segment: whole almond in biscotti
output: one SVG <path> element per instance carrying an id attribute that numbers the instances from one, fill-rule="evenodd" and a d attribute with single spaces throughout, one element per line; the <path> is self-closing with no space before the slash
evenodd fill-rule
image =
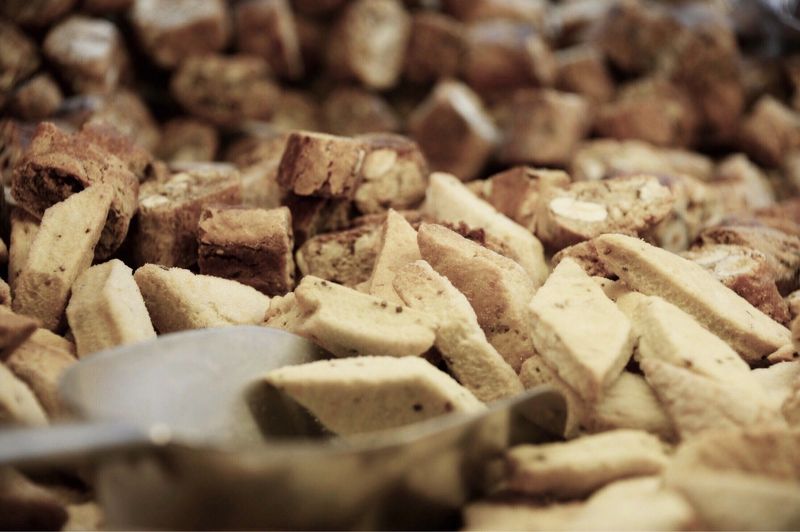
<path id="1" fill-rule="evenodd" d="M 289 2 L 285 0 L 248 0 L 234 6 L 234 16 L 236 23 L 236 37 L 238 49 L 243 52 L 256 54 L 266 58 L 272 69 L 281 76 L 290 79 L 297 79 L 303 76 L 304 68 L 297 28 Z"/>
<path id="2" fill-rule="evenodd" d="M 432 266 L 434 270 L 448 279 L 458 291 L 464 294 L 477 315 L 478 322 L 484 331 L 489 342 L 515 371 L 519 370 L 523 362 L 533 354 L 533 345 L 531 339 L 531 322 L 527 306 L 535 291 L 535 286 L 519 264 L 479 245 L 440 225 L 422 223 L 418 231 L 417 240 L 422 258 Z"/>
<path id="3" fill-rule="evenodd" d="M 673 205 L 673 197 L 668 188 L 660 184 L 656 177 L 647 175 L 636 175 L 598 181 L 577 182 L 563 188 L 549 188 L 540 197 L 536 235 L 554 249 L 560 249 L 604 233 L 615 232 L 638 234 L 652 227 L 668 215 Z"/>
<path id="4" fill-rule="evenodd" d="M 480 327 L 475 312 L 466 297 L 445 277 L 439 274 L 426 262 L 420 260 L 406 265 L 397 272 L 392 285 L 408 307 L 428 313 L 436 318 L 437 324 L 435 345 L 457 380 L 481 401 L 489 402 L 513 396 L 523 391 L 522 385 L 514 370 L 487 340 L 486 335 Z"/>
<path id="5" fill-rule="evenodd" d="M 343 357 L 359 355 L 392 356 L 418 356 L 428 351 L 434 345 L 436 322 L 434 318 L 422 312 L 375 297 L 307 274 L 302 280 L 294 292 L 271 307 L 266 317 L 266 325 L 285 329 L 310 339 L 336 356 Z"/>
<path id="6" fill-rule="evenodd" d="M 90 267 L 79 276 L 72 287 L 72 294 L 66 310 L 67 319 L 77 347 L 77 356 L 82 357 L 98 351 L 155 338 L 156 335 L 140 291 L 134 279 L 130 268 L 116 258 L 108 262 Z"/>
<path id="7" fill-rule="evenodd" d="M 544 252 L 541 243 L 531 232 L 499 212 L 491 205 L 478 197 L 454 176 L 442 173 L 435 173 L 430 176 L 423 212 L 429 215 L 438 222 L 453 224 L 463 223 L 474 229 L 482 229 L 488 238 L 499 244 L 506 250 L 504 254 L 520 264 L 529 275 L 535 286 L 539 286 L 547 276 L 548 269 L 544 259 Z"/>
<path id="8" fill-rule="evenodd" d="M 398 271 L 406 265 L 421 259 L 419 248 L 417 242 L 417 233 L 404 217 L 393 210 L 390 210 L 381 228 L 374 268 L 370 277 L 365 284 L 366 292 L 374 296 L 382 298 L 391 303 L 404 304 L 404 300 L 400 297 L 393 286 L 394 279 Z"/>
<path id="9" fill-rule="evenodd" d="M 532 318 L 532 339 L 536 350 L 582 398 L 592 401 L 602 397 L 604 391 L 619 375 L 632 355 L 634 340 L 629 320 L 625 316 L 578 264 L 570 259 L 563 259 L 532 299 L 529 306 Z"/>
<path id="10" fill-rule="evenodd" d="M 539 196 L 549 187 L 566 187 L 571 181 L 569 175 L 560 170 L 539 169 L 527 166 L 517 166 L 493 175 L 481 182 L 486 189 L 486 200 L 500 212 L 532 232 L 535 230 Z"/>
<path id="11" fill-rule="evenodd" d="M 362 178 L 360 171 L 367 151 L 362 142 L 350 138 L 305 131 L 290 133 L 278 170 L 278 181 L 281 186 L 299 196 L 314 196 L 330 198 L 352 198 Z"/>
<path id="12" fill-rule="evenodd" d="M 79 275 L 91 265 L 97 244 L 106 221 L 113 196 L 113 189 L 107 185 L 95 185 L 87 188 L 54 205 L 45 211 L 39 230 L 31 244 L 26 263 L 16 280 L 13 302 L 13 308 L 16 312 L 40 319 L 43 327 L 55 331 L 63 324 L 63 314 L 69 297 L 72 284 Z"/>
<path id="13" fill-rule="evenodd" d="M 88 187 L 103 184 L 108 185 L 113 193 L 110 212 L 95 252 L 98 259 L 108 258 L 120 245 L 127 235 L 130 222 L 137 209 L 138 179 L 131 169 L 128 161 L 121 158 L 107 148 L 91 129 L 70 135 L 60 130 L 53 123 L 43 122 L 38 127 L 29 147 L 14 171 L 11 190 L 13 196 L 20 206 L 39 218 L 48 207 Z"/>
<path id="14" fill-rule="evenodd" d="M 183 170 L 174 171 L 164 179 L 147 181 L 142 185 L 139 196 L 139 213 L 130 238 L 131 254 L 135 264 L 153 263 L 168 266 L 188 267 L 197 263 L 197 229 L 202 210 L 205 206 L 215 204 L 238 204 L 241 199 L 241 181 L 237 170 L 231 165 L 215 163 L 198 163 L 182 166 Z"/>
<path id="15" fill-rule="evenodd" d="M 648 295 L 657 295 L 691 315 L 702 325 L 725 341 L 749 363 L 754 364 L 790 342 L 789 330 L 771 319 L 717 280 L 701 266 L 677 255 L 650 245 L 633 237 L 616 234 L 606 234 L 595 239 L 595 245 L 605 266 L 633 289 Z"/>
<path id="16" fill-rule="evenodd" d="M 267 383 L 276 388 L 307 409 L 328 429 L 337 434 L 345 436 L 399 427 L 451 412 L 474 413 L 483 411 L 485 407 L 469 392 L 448 375 L 421 358 L 409 357 L 402 358 L 369 356 L 362 357 L 320 361 L 276 369 L 268 373 L 264 378 Z"/>

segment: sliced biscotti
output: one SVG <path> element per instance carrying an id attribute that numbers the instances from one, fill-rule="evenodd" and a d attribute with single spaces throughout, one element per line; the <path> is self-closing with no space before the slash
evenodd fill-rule
<path id="1" fill-rule="evenodd" d="M 629 321 L 626 317 L 577 263 L 565 258 L 556 268 L 541 288 L 536 292 L 529 305 L 533 321 L 532 338 L 536 351 L 552 365 L 560 377 L 585 399 L 592 401 L 602 397 L 603 390 L 618 377 L 632 353 L 634 339 Z"/>
<path id="2" fill-rule="evenodd" d="M 139 193 L 139 213 L 131 233 L 131 256 L 137 265 L 152 263 L 166 266 L 188 267 L 197 263 L 197 229 L 202 210 L 205 206 L 213 204 L 235 205 L 241 202 L 241 182 L 238 172 L 231 164 L 186 164 L 161 180 L 152 180 L 144 183 Z"/>
<path id="3" fill-rule="evenodd" d="M 168 268 L 157 265 L 149 264 L 135 270 L 134 279 L 143 297 L 154 328 L 160 334 L 190 329 L 261 323 L 270 305 L 270 299 L 253 288 L 231 280 L 210 276 L 194 274 L 190 271 L 179 268 Z"/>
<path id="4" fill-rule="evenodd" d="M 34 426 L 47 424 L 47 416 L 33 393 L 27 385 L 13 374 L 4 364 L 0 362 L 0 427 L 11 425 L 30 425 Z"/>
<path id="5" fill-rule="evenodd" d="M 374 268 L 370 277 L 366 282 L 366 291 L 370 294 L 396 304 L 403 304 L 403 300 L 398 295 L 392 283 L 396 273 L 400 268 L 421 258 L 417 240 L 417 233 L 404 217 L 393 210 L 389 210 L 388 214 L 381 228 Z"/>
<path id="6" fill-rule="evenodd" d="M 448 375 L 421 358 L 409 357 L 402 358 L 370 356 L 332 360 L 327 360 L 280 368 L 267 374 L 265 380 L 310 411 L 326 428 L 340 435 L 350 435 L 399 427 L 451 412 L 469 413 L 482 411 L 485 407 L 469 392 Z"/>
<path id="7" fill-rule="evenodd" d="M 295 253 L 295 257 L 298 268 L 303 275 L 311 275 L 347 286 L 353 287 L 368 280 L 374 268 L 381 236 L 381 225 L 367 224 L 341 231 L 319 234 L 305 241 Z"/>
<path id="8" fill-rule="evenodd" d="M 509 475 L 508 486 L 512 490 L 537 495 L 551 495 L 559 497 L 581 497 L 613 481 L 629 477 L 659 474 L 668 463 L 665 446 L 657 437 L 642 431 L 628 430 L 617 430 L 583 437 L 568 442 L 539 445 L 520 445 L 509 450 L 505 458 Z"/>
<path id="9" fill-rule="evenodd" d="M 60 327 L 72 284 L 79 275 L 92 264 L 95 248 L 101 236 L 113 197 L 113 189 L 108 185 L 95 185 L 73 194 L 45 211 L 39 230 L 30 247 L 26 264 L 16 280 L 12 307 L 16 312 L 40 319 L 43 327 L 54 330 Z"/>
<path id="10" fill-rule="evenodd" d="M 311 339 L 336 356 L 343 357 L 358 355 L 391 356 L 415 356 L 423 354 L 433 346 L 435 338 L 436 322 L 434 318 L 422 312 L 359 292 L 353 289 L 309 275 L 304 278 L 290 297 L 284 297 L 279 304 L 274 305 L 266 316 L 266 325 L 285 329 Z"/>
<path id="11" fill-rule="evenodd" d="M 773 270 L 766 256 L 759 251 L 745 246 L 718 244 L 707 244 L 690 250 L 680 255 L 704 267 L 721 282 L 777 322 L 784 324 L 788 323 L 790 316 L 788 306 L 778 290 Z"/>
<path id="12" fill-rule="evenodd" d="M 750 364 L 756 363 L 791 341 L 788 329 L 771 319 L 717 280 L 701 266 L 672 253 L 655 247 L 635 238 L 617 234 L 606 234 L 595 239 L 595 245 L 604 264 L 631 288 L 645 294 L 659 296 L 691 315 L 702 325 L 718 336 L 735 350 Z"/>
<path id="13" fill-rule="evenodd" d="M 553 255 L 551 262 L 553 267 L 557 266 L 564 258 L 569 258 L 579 264 L 588 275 L 595 277 L 613 278 L 614 274 L 608 270 L 600 259 L 596 249 L 592 240 L 586 240 L 561 249 L 557 253 Z"/>
<path id="14" fill-rule="evenodd" d="M 547 276 L 548 271 L 544 258 L 543 248 L 538 239 L 527 230 L 499 212 L 487 202 L 480 199 L 453 175 L 442 173 L 431 174 L 423 210 L 437 221 L 455 224 L 462 222 L 471 228 L 479 228 L 484 230 L 487 237 L 500 243 L 507 251 L 507 255 L 521 265 L 531 278 L 536 288 L 540 286 Z"/>
<path id="15" fill-rule="evenodd" d="M 21 207 L 37 217 L 42 217 L 48 208 L 73 194 L 91 186 L 104 184 L 109 186 L 112 193 L 110 212 L 95 253 L 98 259 L 107 258 L 121 245 L 127 233 L 130 222 L 137 209 L 137 197 L 139 181 L 129 167 L 128 161 L 124 160 L 106 146 L 102 138 L 98 138 L 92 131 L 82 131 L 72 135 L 66 134 L 51 123 L 45 122 L 39 125 L 28 149 L 15 169 L 12 182 L 12 194 Z"/>
<path id="16" fill-rule="evenodd" d="M 649 175 L 634 175 L 598 181 L 577 182 L 565 187 L 549 187 L 540 195 L 536 229 L 537 236 L 554 249 L 560 249 L 607 232 L 618 232 L 630 234 L 639 234 L 654 226 L 669 214 L 674 201 L 670 190 L 661 184 L 657 177 Z"/>
<path id="17" fill-rule="evenodd" d="M 536 501 L 518 500 L 510 496 L 508 500 L 498 500 L 492 499 L 475 501 L 468 504 L 463 508 L 462 515 L 464 523 L 462 530 L 469 531 L 503 530 L 512 531 L 544 532 L 563 529 L 568 522 L 578 513 L 583 505 L 583 501 L 574 501 L 559 503 L 546 503 L 540 504 Z"/>
<path id="18" fill-rule="evenodd" d="M 407 306 L 433 316 L 437 321 L 436 339 L 435 344 L 456 379 L 479 399 L 488 402 L 513 396 L 523 391 L 522 385 L 515 371 L 486 339 L 486 335 L 480 327 L 475 312 L 464 295 L 456 289 L 448 279 L 438 273 L 426 262 L 421 260 L 406 265 L 397 271 L 393 285 Z"/>
<path id="19" fill-rule="evenodd" d="M 533 344 L 531 340 L 531 322 L 527 306 L 535 290 L 534 283 L 518 263 L 489 250 L 440 225 L 422 223 L 418 231 L 417 240 L 422 257 L 427 262 L 440 274 L 446 277 L 467 299 L 477 315 L 478 322 L 484 331 L 489 342 L 517 372 L 527 357 L 533 356 Z"/>
<path id="20" fill-rule="evenodd" d="M 72 294 L 66 310 L 67 319 L 77 347 L 77 353 L 79 357 L 116 346 L 139 342 L 155 337 L 156 334 L 140 291 L 133 277 L 131 269 L 118 259 L 114 259 L 105 263 L 90 267 L 79 276 L 72 287 Z"/>
<path id="21" fill-rule="evenodd" d="M 15 207 L 11 210 L 10 217 L 10 224 L 11 226 L 9 244 L 8 277 L 8 283 L 13 294 L 18 278 L 27 261 L 29 251 L 39 229 L 40 220 L 19 207 Z"/>

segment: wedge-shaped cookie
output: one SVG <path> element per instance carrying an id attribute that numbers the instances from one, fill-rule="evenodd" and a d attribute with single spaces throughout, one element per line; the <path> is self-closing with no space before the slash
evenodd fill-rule
<path id="1" fill-rule="evenodd" d="M 107 218 L 113 195 L 110 185 L 95 185 L 73 195 L 47 209 L 44 214 L 39 231 L 31 245 L 26 264 L 16 280 L 13 302 L 13 307 L 16 312 L 40 319 L 43 327 L 54 330 L 60 327 L 72 284 L 81 272 L 90 266 L 94 256 L 94 252 Z"/>
<path id="2" fill-rule="evenodd" d="M 4 364 L 0 363 L 0 427 L 8 425 L 30 425 L 34 426 L 47 424 L 47 416 L 33 393 L 27 385 L 13 374 Z"/>
<path id="3" fill-rule="evenodd" d="M 731 346 L 749 363 L 757 362 L 791 341 L 788 329 L 774 321 L 718 281 L 702 267 L 677 255 L 655 247 L 635 238 L 617 234 L 606 234 L 595 239 L 595 245 L 605 266 L 633 289 L 648 295 L 657 295 L 693 316 L 697 321 Z"/>
<path id="4" fill-rule="evenodd" d="M 674 423 L 678 434 L 684 439 L 708 430 L 751 426 L 761 424 L 779 424 L 784 422 L 780 412 L 771 407 L 770 403 L 758 398 L 752 401 L 746 391 L 740 389 L 736 384 L 726 383 L 704 376 L 684 367 L 676 366 L 657 358 L 648 357 L 641 360 L 640 365 L 647 381 L 653 389 Z"/>
<path id="5" fill-rule="evenodd" d="M 423 359 L 412 357 L 400 358 L 375 356 L 321 361 L 274 370 L 267 374 L 266 381 L 288 395 L 308 410 L 328 429 L 338 434 L 349 435 L 399 427 L 451 412 L 478 412 L 484 409 L 483 404 L 452 378 Z"/>
<path id="6" fill-rule="evenodd" d="M 489 342 L 517 372 L 524 361 L 534 353 L 531 338 L 531 322 L 527 305 L 534 293 L 534 284 L 519 264 L 487 249 L 442 226 L 434 224 L 421 224 L 417 239 L 422 257 L 440 274 L 446 277 L 467 299 L 477 315 L 478 321 Z"/>
<path id="7" fill-rule="evenodd" d="M 12 351 L 26 340 L 38 327 L 38 320 L 26 316 L 17 314 L 9 310 L 3 306 L 0 306 L 0 361 L 5 360 Z"/>
<path id="8" fill-rule="evenodd" d="M 489 500 L 470 503 L 462 510 L 464 525 L 462 530 L 469 531 L 476 531 L 496 530 L 528 532 L 540 531 L 544 532 L 563 529 L 566 524 L 579 512 L 584 502 L 553 503 L 548 505 L 540 505 L 533 501 L 518 501 L 514 500 L 497 502 Z"/>
<path id="9" fill-rule="evenodd" d="M 569 442 L 540 445 L 521 445 L 513 448 L 507 452 L 506 461 L 509 474 L 508 487 L 514 490 L 536 495 L 553 495 L 559 497 L 581 497 L 613 481 L 629 477 L 659 474 L 669 461 L 664 446 L 655 436 L 642 431 L 626 430 L 617 430 L 580 438 Z"/>
<path id="10" fill-rule="evenodd" d="M 13 294 L 16 285 L 16 281 L 26 264 L 31 245 L 34 240 L 39 229 L 40 221 L 21 208 L 16 207 L 11 210 L 10 219 L 11 230 L 9 242 L 8 281 Z"/>
<path id="11" fill-rule="evenodd" d="M 0 528 L 7 530 L 61 530 L 67 520 L 67 513 L 64 507 L 64 502 L 53 492 L 37 485 L 13 468 L 5 467 L 0 470 Z"/>
<path id="12" fill-rule="evenodd" d="M 7 368 L 30 388 L 49 417 L 59 417 L 66 413 L 58 393 L 58 384 L 63 373 L 77 361 L 69 351 L 61 348 L 49 338 L 52 333 L 40 329 L 14 351 L 6 361 Z"/>
<path id="13" fill-rule="evenodd" d="M 394 288 L 408 306 L 426 313 L 436 318 L 438 324 L 435 345 L 458 381 L 482 401 L 488 402 L 513 396 L 523 391 L 522 385 L 514 370 L 486 339 L 486 335 L 480 327 L 475 312 L 464 295 L 456 289 L 448 279 L 439 274 L 425 261 L 416 261 L 400 269 L 394 279 Z"/>
<path id="14" fill-rule="evenodd" d="M 566 525 L 564 529 L 581 531 L 598 530 L 634 531 L 641 530 L 690 530 L 696 523 L 695 512 L 689 503 L 677 492 L 663 487 L 661 477 L 643 477 L 617 481 L 602 488 L 590 497 L 587 502 Z"/>
<path id="15" fill-rule="evenodd" d="M 534 296 L 529 305 L 533 321 L 532 337 L 535 348 L 556 370 L 560 377 L 585 399 L 592 401 L 601 397 L 604 389 L 618 377 L 631 355 L 634 341 L 629 320 L 625 316 L 575 261 L 564 259 Z"/>
<path id="16" fill-rule="evenodd" d="M 76 343 L 78 356 L 82 357 L 101 350 L 154 338 L 156 335 L 139 288 L 133 278 L 132 270 L 117 258 L 105 263 L 91 267 L 80 275 L 73 285 L 71 298 L 66 310 L 68 322 Z"/>
<path id="17" fill-rule="evenodd" d="M 377 255 L 374 268 L 371 276 L 367 283 L 368 293 L 396 304 L 403 304 L 403 300 L 399 297 L 392 284 L 397 271 L 404 266 L 421 258 L 417 240 L 417 233 L 404 217 L 391 209 L 381 229 Z"/>
<path id="18" fill-rule="evenodd" d="M 438 221 L 453 224 L 463 222 L 470 227 L 483 229 L 488 237 L 501 243 L 508 251 L 508 256 L 520 264 L 532 279 L 536 288 L 542 284 L 547 276 L 548 270 L 544 260 L 543 248 L 539 240 L 526 229 L 500 213 L 488 203 L 479 198 L 454 176 L 443 173 L 435 173 L 431 175 L 424 208 L 425 212 Z"/>
<path id="19" fill-rule="evenodd" d="M 342 357 L 357 355 L 396 356 L 414 356 L 424 354 L 434 344 L 436 325 L 434 318 L 422 312 L 398 305 L 313 276 L 305 276 L 291 297 L 282 298 L 267 315 L 266 325 L 281 328 L 311 339 L 335 355 Z"/>
<path id="20" fill-rule="evenodd" d="M 176 268 L 169 268 L 148 264 L 136 270 L 134 277 L 144 300 L 153 325 L 159 334 L 191 329 L 234 325 L 257 324 L 262 322 L 270 304 L 270 299 L 253 288 L 234 281 L 211 276 L 197 275 L 187 270 Z"/>

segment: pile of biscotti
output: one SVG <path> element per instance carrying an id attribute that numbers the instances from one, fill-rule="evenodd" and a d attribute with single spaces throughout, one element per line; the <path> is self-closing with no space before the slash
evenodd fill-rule
<path id="1" fill-rule="evenodd" d="M 759 58 L 736 33 L 727 2 L 664 3 L 605 0 L 443 0 L 439 2 L 383 0 L 8 0 L 0 4 L 0 266 L 8 273 L 0 278 L 0 427 L 45 425 L 68 417 L 56 391 L 64 370 L 93 353 L 176 331 L 234 325 L 264 325 L 308 337 L 330 353 L 331 359 L 259 375 L 303 405 L 332 432 L 345 437 L 403 426 L 450 412 L 474 413 L 542 384 L 562 392 L 568 405 L 566 424 L 550 427 L 559 443 L 519 446 L 507 452 L 504 475 L 490 494 L 463 509 L 466 529 L 798 529 L 800 516 L 800 57 Z M 0 469 L 0 528 L 101 528 L 89 475 L 33 477 Z"/>

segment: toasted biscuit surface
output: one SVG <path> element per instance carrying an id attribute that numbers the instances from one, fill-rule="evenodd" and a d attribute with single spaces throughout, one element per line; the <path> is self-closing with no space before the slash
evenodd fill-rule
<path id="1" fill-rule="evenodd" d="M 409 307 L 422 311 L 435 317 L 437 321 L 436 339 L 435 344 L 458 381 L 482 401 L 489 402 L 515 395 L 523 391 L 522 385 L 514 370 L 489 343 L 479 325 L 476 314 L 464 295 L 455 288 L 447 278 L 439 274 L 426 262 L 421 260 L 409 264 L 399 269 L 394 279 L 395 290 Z"/>
<path id="2" fill-rule="evenodd" d="M 329 429 L 338 434 L 349 435 L 398 427 L 450 412 L 479 412 L 485 408 L 473 395 L 450 377 L 422 359 L 414 357 L 404 358 L 370 356 L 315 362 L 273 370 L 265 376 L 266 381 L 285 393 L 309 410 Z"/>
<path id="3" fill-rule="evenodd" d="M 367 281 L 368 293 L 374 296 L 382 298 L 392 303 L 403 304 L 403 300 L 398 295 L 392 283 L 398 270 L 404 266 L 422 258 L 421 257 L 417 241 L 417 233 L 404 217 L 391 209 L 381 229 L 380 237 L 375 265 L 371 276 Z"/>
<path id="4" fill-rule="evenodd" d="M 774 321 L 723 285 L 700 266 L 667 251 L 657 248 L 635 238 L 617 234 L 606 234 L 596 238 L 595 244 L 605 265 L 633 289 L 648 295 L 657 295 L 674 304 L 689 314 L 732 347 L 749 363 L 754 363 L 790 342 L 789 330 Z"/>

